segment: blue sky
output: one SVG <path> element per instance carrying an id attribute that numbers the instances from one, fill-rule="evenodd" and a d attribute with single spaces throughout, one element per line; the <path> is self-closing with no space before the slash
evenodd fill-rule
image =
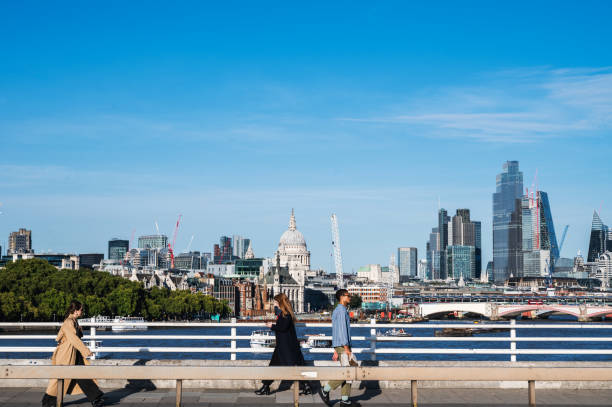
<path id="1" fill-rule="evenodd" d="M 562 255 L 569 256 L 586 249 L 592 211 L 599 208 L 604 222 L 612 223 L 610 177 L 612 150 L 612 45 L 611 6 L 606 2 L 556 2 L 496 2 L 439 2 L 436 6 L 385 2 L 310 2 L 306 4 L 235 2 L 212 3 L 98 2 L 3 2 L 0 23 L 0 239 L 4 248 L 9 231 L 31 227 L 36 251 L 105 252 L 108 238 L 153 233 L 155 221 L 169 235 L 179 213 L 184 215 L 176 246 L 180 251 L 194 235 L 192 248 L 208 252 L 221 234 L 238 234 L 252 238 L 255 255 L 271 257 L 295 207 L 298 226 L 308 241 L 314 267 L 331 268 L 330 213 L 338 213 L 346 271 L 370 263 L 386 264 L 398 246 L 416 246 L 422 258 L 430 229 L 436 221 L 438 202 L 452 213 L 459 207 L 470 207 L 474 219 L 483 220 L 483 257 L 491 258 L 491 200 L 496 176 L 505 160 L 519 160 L 528 187 L 538 171 L 538 187 L 548 192 L 558 235 L 565 224 L 571 225 Z"/>

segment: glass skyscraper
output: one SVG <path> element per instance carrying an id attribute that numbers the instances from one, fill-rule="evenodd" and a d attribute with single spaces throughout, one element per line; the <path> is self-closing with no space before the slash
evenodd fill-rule
<path id="1" fill-rule="evenodd" d="M 512 274 L 516 276 L 519 271 L 522 260 L 522 248 L 520 232 L 521 226 L 517 218 L 520 218 L 520 200 L 523 190 L 523 174 L 519 170 L 519 161 L 507 161 L 503 166 L 502 172 L 496 176 L 496 191 L 493 195 L 493 277 L 495 282 L 503 282 Z"/>
<path id="2" fill-rule="evenodd" d="M 399 247 L 397 256 L 398 260 L 399 274 L 400 282 L 408 281 L 409 278 L 415 278 L 417 275 L 417 267 L 418 263 L 417 252 L 417 248 L 411 247 Z"/>
<path id="3" fill-rule="evenodd" d="M 450 220 L 446 210 L 442 208 L 438 213 L 438 222 L 439 244 L 439 274 L 438 278 L 443 279 L 447 279 L 447 273 L 446 248 L 448 245 L 448 223 Z"/>
<path id="4" fill-rule="evenodd" d="M 598 260 L 599 256 L 607 250 L 612 250 L 612 246 L 608 227 L 604 225 L 598 213 L 594 211 L 593 215 L 591 232 L 587 260 L 587 262 L 594 262 Z"/>
<path id="5" fill-rule="evenodd" d="M 551 251 L 552 262 L 556 261 L 559 257 L 559 252 L 550 205 L 547 193 L 542 191 L 537 191 L 539 210 L 539 236 L 538 240 L 539 245 L 539 249 Z"/>

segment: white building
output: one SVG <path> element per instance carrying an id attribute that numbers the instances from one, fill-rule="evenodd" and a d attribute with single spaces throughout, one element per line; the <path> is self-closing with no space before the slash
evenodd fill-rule
<path id="1" fill-rule="evenodd" d="M 306 275 L 310 269 L 310 253 L 303 235 L 297 229 L 294 211 L 292 210 L 288 229 L 282 235 L 279 241 L 275 256 L 275 263 L 266 273 L 263 269 L 260 275 L 260 283 L 264 284 L 271 298 L 275 295 L 282 292 L 286 294 L 293 305 L 295 311 L 299 313 L 304 312 L 304 288 Z"/>
<path id="2" fill-rule="evenodd" d="M 602 288 L 610 288 L 610 281 L 612 277 L 612 252 L 608 251 L 600 255 L 597 261 L 597 266 L 595 274 L 595 278 L 601 279 L 602 284 Z"/>
<path id="3" fill-rule="evenodd" d="M 224 277 L 233 276 L 235 273 L 235 264 L 208 264 L 206 270 L 207 273 L 210 273 L 218 277 Z"/>
<path id="4" fill-rule="evenodd" d="M 428 262 L 427 259 L 421 259 L 418 261 L 417 276 L 420 280 L 425 280 L 427 275 Z"/>
<path id="5" fill-rule="evenodd" d="M 382 268 L 380 264 L 369 264 L 359 268 L 357 272 L 357 279 L 364 282 L 380 283 L 383 282 L 383 277 Z"/>

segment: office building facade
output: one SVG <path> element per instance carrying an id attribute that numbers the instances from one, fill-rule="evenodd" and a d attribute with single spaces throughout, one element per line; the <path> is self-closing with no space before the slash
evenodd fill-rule
<path id="1" fill-rule="evenodd" d="M 447 260 L 447 269 L 449 273 L 448 277 L 457 280 L 462 277 L 465 280 L 470 280 L 475 278 L 475 246 L 452 245 L 447 247 L 447 252 L 446 256 Z"/>
<path id="2" fill-rule="evenodd" d="M 157 235 L 152 235 L 140 236 L 138 239 L 138 248 L 143 249 L 163 249 L 168 247 L 168 236 L 161 234 Z"/>
<path id="3" fill-rule="evenodd" d="M 512 274 L 516 277 L 520 268 L 522 260 L 522 243 L 520 239 L 520 199 L 523 193 L 523 174 L 519 169 L 519 161 L 507 161 L 503 166 L 502 172 L 496 176 L 496 191 L 493 196 L 493 279 L 497 282 L 503 282 Z"/>
<path id="4" fill-rule="evenodd" d="M 413 247 L 400 247 L 397 251 L 397 255 L 399 271 L 399 281 L 402 282 L 408 281 L 411 278 L 416 278 L 418 273 L 418 263 L 417 248 Z"/>
<path id="5" fill-rule="evenodd" d="M 246 253 L 251 242 L 251 240 L 238 235 L 233 235 L 233 257 L 241 259 L 245 258 Z"/>
<path id="6" fill-rule="evenodd" d="M 86 254 L 79 254 L 79 263 L 81 268 L 85 268 L 92 269 L 94 265 L 99 265 L 102 261 L 104 258 L 104 254 L 102 253 L 90 253 Z"/>
<path id="7" fill-rule="evenodd" d="M 123 261 L 127 252 L 129 251 L 129 240 L 116 239 L 111 239 L 108 243 L 108 259 L 111 260 Z"/>
<path id="8" fill-rule="evenodd" d="M 33 253 L 32 246 L 32 234 L 31 230 L 20 228 L 18 231 L 10 233 L 9 238 L 7 255 L 10 255 L 20 253 Z"/>
<path id="9" fill-rule="evenodd" d="M 214 256 L 214 264 L 221 264 L 225 263 L 230 262 L 234 259 L 233 252 L 232 238 L 225 236 L 221 236 L 219 244 L 215 244 L 213 248 Z"/>

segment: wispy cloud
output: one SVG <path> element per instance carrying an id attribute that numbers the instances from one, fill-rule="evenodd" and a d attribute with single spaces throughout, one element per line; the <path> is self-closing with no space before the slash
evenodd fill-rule
<path id="1" fill-rule="evenodd" d="M 494 75 L 483 75 L 481 85 L 461 88 L 455 87 L 434 90 L 431 95 L 423 95 L 400 107 L 381 107 L 381 111 L 393 111 L 393 114 L 376 112 L 368 117 L 347 117 L 339 119 L 346 122 L 382 124 L 429 137 L 458 138 L 471 139 L 488 142 L 515 143 L 535 142 L 540 140 L 553 138 L 595 135 L 610 128 L 612 123 L 612 68 L 557 69 L 532 68 L 521 70 L 502 71 Z"/>

